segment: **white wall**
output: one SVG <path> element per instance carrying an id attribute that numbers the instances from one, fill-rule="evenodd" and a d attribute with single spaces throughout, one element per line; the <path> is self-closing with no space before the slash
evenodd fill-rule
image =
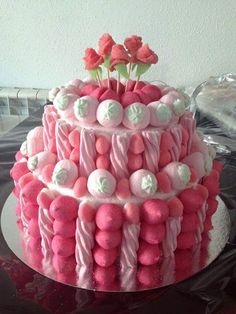
<path id="1" fill-rule="evenodd" d="M 47 88 L 59 85 L 73 78 L 86 76 L 82 59 L 85 48 L 90 47 L 96 47 L 98 38 L 105 32 L 110 32 L 117 42 L 122 42 L 127 35 L 138 34 L 159 54 L 159 64 L 151 69 L 144 78 L 148 80 L 159 79 L 176 86 L 183 85 L 196 84 L 204 80 L 209 76 L 232 71 L 236 72 L 236 0 L 181 0 L 177 1 L 169 0 L 39 0 L 0 0 L 0 86 L 38 87 Z"/>

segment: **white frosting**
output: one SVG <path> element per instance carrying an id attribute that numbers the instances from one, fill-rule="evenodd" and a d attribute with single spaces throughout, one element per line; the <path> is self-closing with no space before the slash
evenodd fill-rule
<path id="1" fill-rule="evenodd" d="M 56 165 L 54 170 L 53 173 L 52 178 L 52 182 L 58 185 L 63 185 L 65 182 L 67 178 L 68 174 L 66 169 L 61 168 L 61 166 Z"/>
<path id="2" fill-rule="evenodd" d="M 80 120 L 81 118 L 85 118 L 88 114 L 88 108 L 89 104 L 87 100 L 85 99 L 80 98 L 76 100 L 74 104 L 74 112 L 77 119 Z"/>
<path id="3" fill-rule="evenodd" d="M 141 185 L 142 191 L 143 189 L 146 193 L 151 195 L 155 193 L 157 189 L 157 181 L 154 175 L 149 174 L 147 175 L 142 178 Z"/>
<path id="4" fill-rule="evenodd" d="M 209 145 L 208 147 L 208 151 L 211 158 L 214 159 L 215 159 L 216 155 L 216 151 L 212 145 Z"/>
<path id="5" fill-rule="evenodd" d="M 190 170 L 188 166 L 184 164 L 182 164 L 178 166 L 177 171 L 180 178 L 185 185 L 187 185 L 188 184 L 190 180 L 191 174 Z"/>

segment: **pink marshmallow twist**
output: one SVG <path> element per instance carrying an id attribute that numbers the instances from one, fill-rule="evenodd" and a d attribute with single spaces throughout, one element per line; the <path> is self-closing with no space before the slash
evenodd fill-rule
<path id="1" fill-rule="evenodd" d="M 144 167 L 154 173 L 158 171 L 158 166 L 160 155 L 160 148 L 161 132 L 157 130 L 153 131 L 143 131 L 142 134 L 143 139 L 145 147 L 144 154 Z"/>
<path id="2" fill-rule="evenodd" d="M 54 153 L 56 153 L 56 146 L 55 133 L 56 121 L 58 120 L 58 116 L 55 110 L 54 106 L 50 105 L 44 107 L 44 113 L 42 118 L 43 130 L 43 138 L 45 150 Z"/>
<path id="3" fill-rule="evenodd" d="M 63 120 L 58 120 L 56 124 L 56 142 L 58 159 L 61 160 L 65 159 L 69 159 L 72 148 L 70 144 L 68 139 L 70 131 L 70 126 Z"/>
<path id="4" fill-rule="evenodd" d="M 96 169 L 95 160 L 96 151 L 95 150 L 95 138 L 94 131 L 91 130 L 81 129 L 80 136 L 80 175 L 86 177 L 88 177 L 90 173 Z"/>
<path id="5" fill-rule="evenodd" d="M 111 145 L 110 158 L 112 171 L 116 178 L 120 179 L 124 177 L 128 177 L 129 174 L 128 169 L 128 158 L 127 154 L 129 146 L 130 139 L 130 135 L 126 134 L 122 135 L 117 134 L 113 134 L 112 137 L 111 141 Z"/>

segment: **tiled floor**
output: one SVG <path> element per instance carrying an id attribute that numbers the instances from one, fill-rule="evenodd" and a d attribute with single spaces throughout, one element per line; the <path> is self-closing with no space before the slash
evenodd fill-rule
<path id="1" fill-rule="evenodd" d="M 26 116 L 20 116 L 12 115 L 8 116 L 4 115 L 0 115 L 0 136 L 1 136 L 8 132 L 17 125 L 25 119 L 28 117 Z"/>

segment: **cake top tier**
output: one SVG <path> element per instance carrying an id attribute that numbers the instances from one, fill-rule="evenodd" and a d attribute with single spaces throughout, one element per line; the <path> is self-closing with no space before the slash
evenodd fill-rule
<path id="1" fill-rule="evenodd" d="M 85 69 L 89 71 L 91 78 L 84 80 L 76 79 L 69 82 L 64 86 L 60 88 L 55 88 L 49 92 L 49 99 L 52 100 L 61 118 L 73 124 L 85 127 L 87 126 L 111 128 L 125 128 L 133 130 L 140 130 L 148 127 L 167 127 L 172 122 L 177 122 L 179 117 L 183 114 L 186 108 L 186 100 L 181 93 L 176 90 L 165 85 L 156 85 L 141 81 L 141 76 L 149 69 L 151 65 L 158 63 L 158 56 L 150 49 L 148 44 L 143 44 L 140 36 L 134 35 L 125 39 L 124 45 L 116 44 L 112 37 L 108 34 L 104 34 L 99 40 L 98 44 L 99 48 L 97 53 L 93 48 L 86 48 L 84 57 L 85 65 Z"/>

